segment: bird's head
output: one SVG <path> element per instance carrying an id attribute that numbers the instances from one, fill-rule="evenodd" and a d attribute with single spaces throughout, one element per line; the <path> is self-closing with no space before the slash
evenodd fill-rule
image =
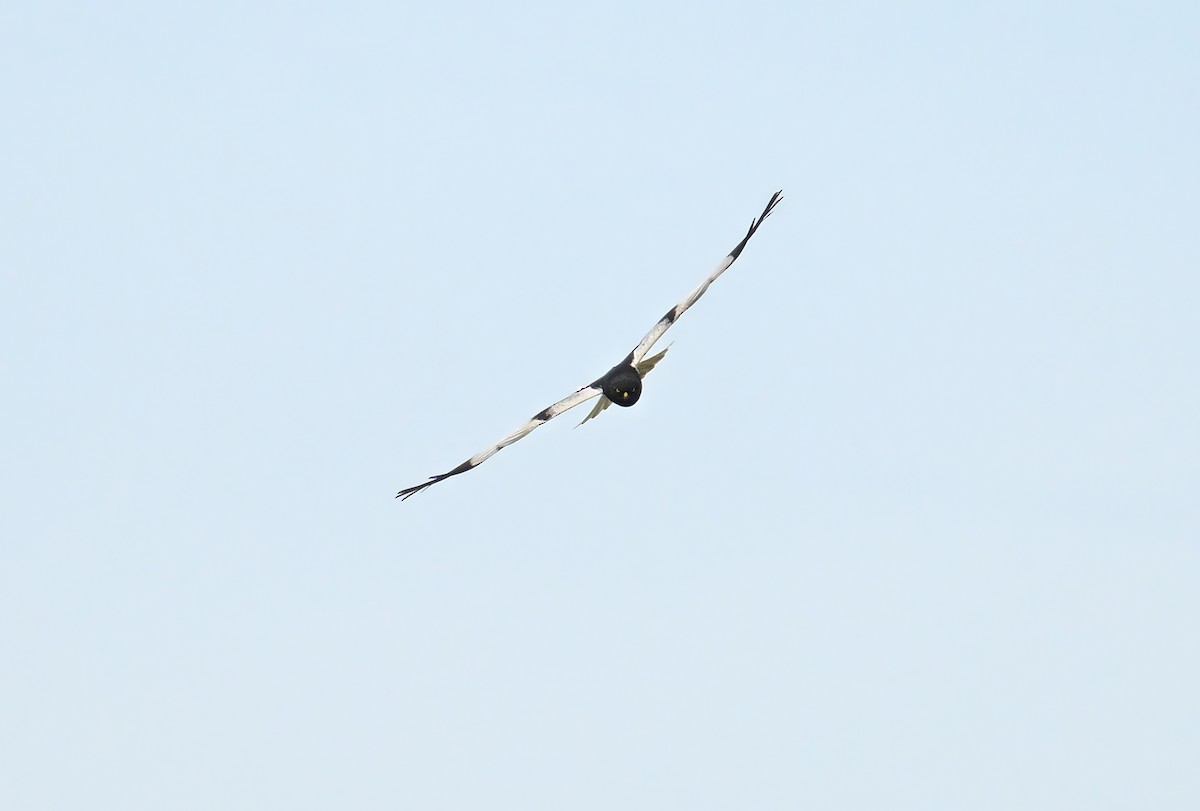
<path id="1" fill-rule="evenodd" d="M 634 405 L 638 400 L 642 391 L 642 381 L 640 376 L 634 368 L 628 365 L 615 367 L 602 380 L 602 388 L 604 395 L 616 405 L 626 407 Z"/>

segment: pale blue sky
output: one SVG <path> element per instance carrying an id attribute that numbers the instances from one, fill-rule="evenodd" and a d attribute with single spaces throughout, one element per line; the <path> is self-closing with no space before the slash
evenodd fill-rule
<path id="1" fill-rule="evenodd" d="M 4 399 L 0 446 L 0 805 L 7 809 L 1192 809 L 1200 806 L 1200 280 L 1200 13 L 1194 3 L 118 3 L 13 3 L 0 12 L 0 336 Z M 580 408 L 465 474 L 400 504 L 393 492 L 453 466 L 609 367 L 730 248 L 777 187 L 787 196 L 736 264 L 667 335 L 675 344 L 638 403 L 573 431 Z"/>

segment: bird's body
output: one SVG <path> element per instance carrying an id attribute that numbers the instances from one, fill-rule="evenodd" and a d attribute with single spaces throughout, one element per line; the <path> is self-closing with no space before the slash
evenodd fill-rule
<path id="1" fill-rule="evenodd" d="M 655 344 L 677 319 L 699 299 L 713 282 L 739 257 L 746 244 L 783 196 L 781 190 L 773 195 L 760 216 L 752 222 L 746 235 L 699 286 L 664 315 L 624 359 L 595 381 L 539 412 L 511 434 L 446 473 L 432 476 L 427 482 L 398 491 L 397 498 L 405 499 L 444 479 L 471 470 L 502 449 L 526 436 L 539 426 L 570 409 L 596 397 L 601 398 L 580 425 L 597 416 L 611 403 L 624 407 L 633 406 L 642 394 L 642 380 L 666 354 L 666 348 L 650 357 L 646 357 Z"/>

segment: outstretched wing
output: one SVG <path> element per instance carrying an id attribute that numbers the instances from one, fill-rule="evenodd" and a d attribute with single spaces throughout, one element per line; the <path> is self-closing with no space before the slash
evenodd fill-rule
<path id="1" fill-rule="evenodd" d="M 570 409 L 601 394 L 602 390 L 598 386 L 590 385 L 580 389 L 538 413 L 516 430 L 501 440 L 473 456 L 455 468 L 445 473 L 433 476 L 425 483 L 400 490 L 396 497 L 403 500 L 446 478 L 471 470 L 502 449 L 525 437 L 539 426 Z"/>
<path id="2" fill-rule="evenodd" d="M 637 365 L 673 323 L 697 301 L 714 281 L 739 257 L 746 244 L 782 197 L 782 189 L 773 195 L 759 217 L 753 220 L 745 237 L 731 250 L 702 283 L 661 318 L 634 349 L 627 360 L 630 364 Z"/>

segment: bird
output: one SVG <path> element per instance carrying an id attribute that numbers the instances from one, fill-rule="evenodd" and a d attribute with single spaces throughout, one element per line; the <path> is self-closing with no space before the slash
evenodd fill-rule
<path id="1" fill-rule="evenodd" d="M 569 410 L 594 398 L 600 398 L 591 411 L 578 425 L 583 424 L 596 417 L 611 404 L 629 408 L 639 401 L 643 388 L 642 379 L 662 360 L 670 346 L 651 356 L 649 352 L 663 335 L 708 289 L 710 285 L 738 259 L 748 242 L 784 196 L 782 190 L 774 193 L 760 215 L 752 221 L 746 234 L 697 287 L 663 315 L 627 356 L 594 381 L 540 411 L 511 433 L 445 473 L 437 474 L 420 484 L 402 489 L 395 496 L 405 500 L 441 481 L 474 469 L 499 451 L 527 436 L 535 429 Z"/>

